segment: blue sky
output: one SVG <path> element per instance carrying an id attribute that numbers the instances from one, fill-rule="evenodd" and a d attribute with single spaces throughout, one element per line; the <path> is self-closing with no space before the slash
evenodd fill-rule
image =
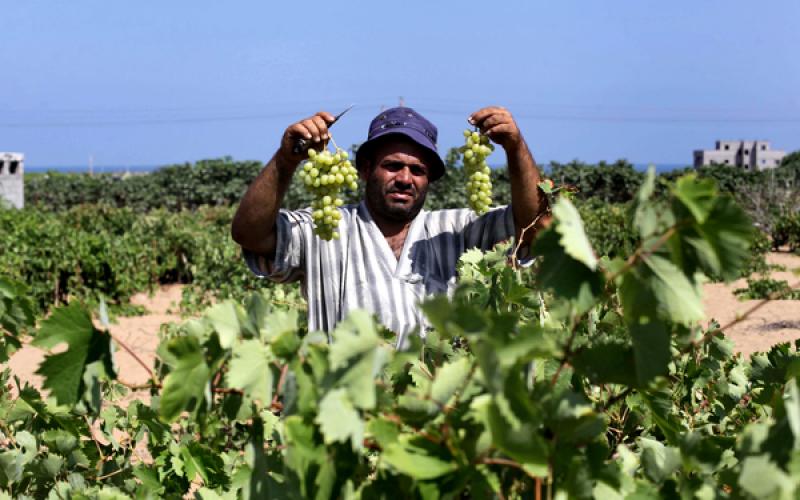
<path id="1" fill-rule="evenodd" d="M 800 150 L 800 2 L 794 0 L 754 2 L 719 0 L 657 2 L 640 0 L 576 1 L 437 2 L 410 0 L 395 2 L 140 1 L 134 2 L 28 0 L 2 3 L 0 45 L 0 151 L 23 151 L 30 166 L 82 165 L 92 154 L 96 165 L 157 165 L 230 155 L 237 159 L 269 159 L 286 125 L 319 109 L 336 112 L 353 102 L 358 106 L 333 129 L 335 140 L 345 146 L 364 140 L 369 121 L 384 106 L 396 105 L 400 96 L 440 127 L 440 150 L 459 144 L 467 114 L 487 104 L 503 104 L 514 113 L 538 161 L 629 159 L 637 163 L 690 163 L 692 149 L 712 147 L 715 138 L 770 139 L 776 149 Z"/>

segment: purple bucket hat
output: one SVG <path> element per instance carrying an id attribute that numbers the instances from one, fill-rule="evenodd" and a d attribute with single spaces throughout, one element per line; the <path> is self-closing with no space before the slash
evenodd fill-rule
<path id="1" fill-rule="evenodd" d="M 445 171 L 445 166 L 437 151 L 436 143 L 438 132 L 436 127 L 429 121 L 413 109 L 408 107 L 395 107 L 381 112 L 370 124 L 367 141 L 360 145 L 356 152 L 356 165 L 358 170 L 362 170 L 364 159 L 368 157 L 383 137 L 395 134 L 404 136 L 432 153 L 431 157 L 433 164 L 429 166 L 429 181 L 432 182 L 442 177 Z"/>

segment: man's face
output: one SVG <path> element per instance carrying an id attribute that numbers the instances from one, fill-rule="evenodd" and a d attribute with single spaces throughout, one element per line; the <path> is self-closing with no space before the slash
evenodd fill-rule
<path id="1" fill-rule="evenodd" d="M 428 188 L 429 165 L 426 160 L 430 154 L 422 147 L 410 141 L 400 139 L 381 143 L 375 151 L 374 160 L 361 174 L 366 182 L 366 196 L 368 207 L 373 214 L 398 222 L 408 222 L 418 214 L 424 203 Z"/>

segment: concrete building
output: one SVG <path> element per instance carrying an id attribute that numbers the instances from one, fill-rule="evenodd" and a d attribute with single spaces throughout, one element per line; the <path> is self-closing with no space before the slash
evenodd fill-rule
<path id="1" fill-rule="evenodd" d="M 0 152 L 0 204 L 7 205 L 18 208 L 23 208 L 24 204 L 24 183 L 23 179 L 24 167 L 24 155 L 20 153 L 6 153 Z"/>
<path id="2" fill-rule="evenodd" d="M 769 141 L 717 141 L 715 150 L 694 150 L 694 164 L 695 168 L 702 166 L 715 164 L 736 166 L 748 170 L 763 170 L 779 166 L 786 153 L 786 151 L 772 150 Z"/>

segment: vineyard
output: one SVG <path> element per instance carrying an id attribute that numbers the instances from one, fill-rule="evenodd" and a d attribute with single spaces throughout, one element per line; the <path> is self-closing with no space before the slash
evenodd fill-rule
<path id="1" fill-rule="evenodd" d="M 234 203 L 259 166 L 223 160 L 132 179 L 44 176 L 31 179 L 28 211 L 0 210 L 0 359 L 4 362 L 27 341 L 49 352 L 37 371 L 43 387 L 32 387 L 5 369 L 0 378 L 0 498 L 299 498 L 796 498 L 800 491 L 800 344 L 782 344 L 747 358 L 736 354 L 725 332 L 744 317 L 720 325 L 705 315 L 700 289 L 708 281 L 727 282 L 765 270 L 764 254 L 774 245 L 797 248 L 800 235 L 790 169 L 773 179 L 749 179 L 749 190 L 719 174 L 658 176 L 635 172 L 630 165 L 555 165 L 550 175 L 557 184 L 574 186 L 578 194 L 553 202 L 553 225 L 535 238 L 533 265 L 520 266 L 512 242 L 485 253 L 469 250 L 459 262 L 460 285 L 453 298 L 435 297 L 420 305 L 433 327 L 403 352 L 392 349 L 393 336 L 364 312 L 355 312 L 333 332 L 334 343 L 307 328 L 299 289 L 266 285 L 250 276 L 228 235 Z M 132 384 L 114 363 L 114 352 L 131 348 L 108 332 L 114 315 L 136 314 L 129 297 L 164 283 L 186 283 L 182 305 L 190 320 L 161 328 L 155 367 L 142 362 L 147 382 Z M 428 209 L 464 204 L 466 182 L 458 151 L 451 151 L 444 180 L 432 187 Z M 764 300 L 791 296 L 797 290 L 765 280 L 756 280 L 743 292 Z M 507 174 L 492 171 L 495 203 L 508 202 Z M 301 184 L 289 189 L 289 205 L 307 203 Z M 361 196 L 355 189 L 342 194 L 346 202 Z M 747 191 L 748 201 L 731 196 Z"/>

